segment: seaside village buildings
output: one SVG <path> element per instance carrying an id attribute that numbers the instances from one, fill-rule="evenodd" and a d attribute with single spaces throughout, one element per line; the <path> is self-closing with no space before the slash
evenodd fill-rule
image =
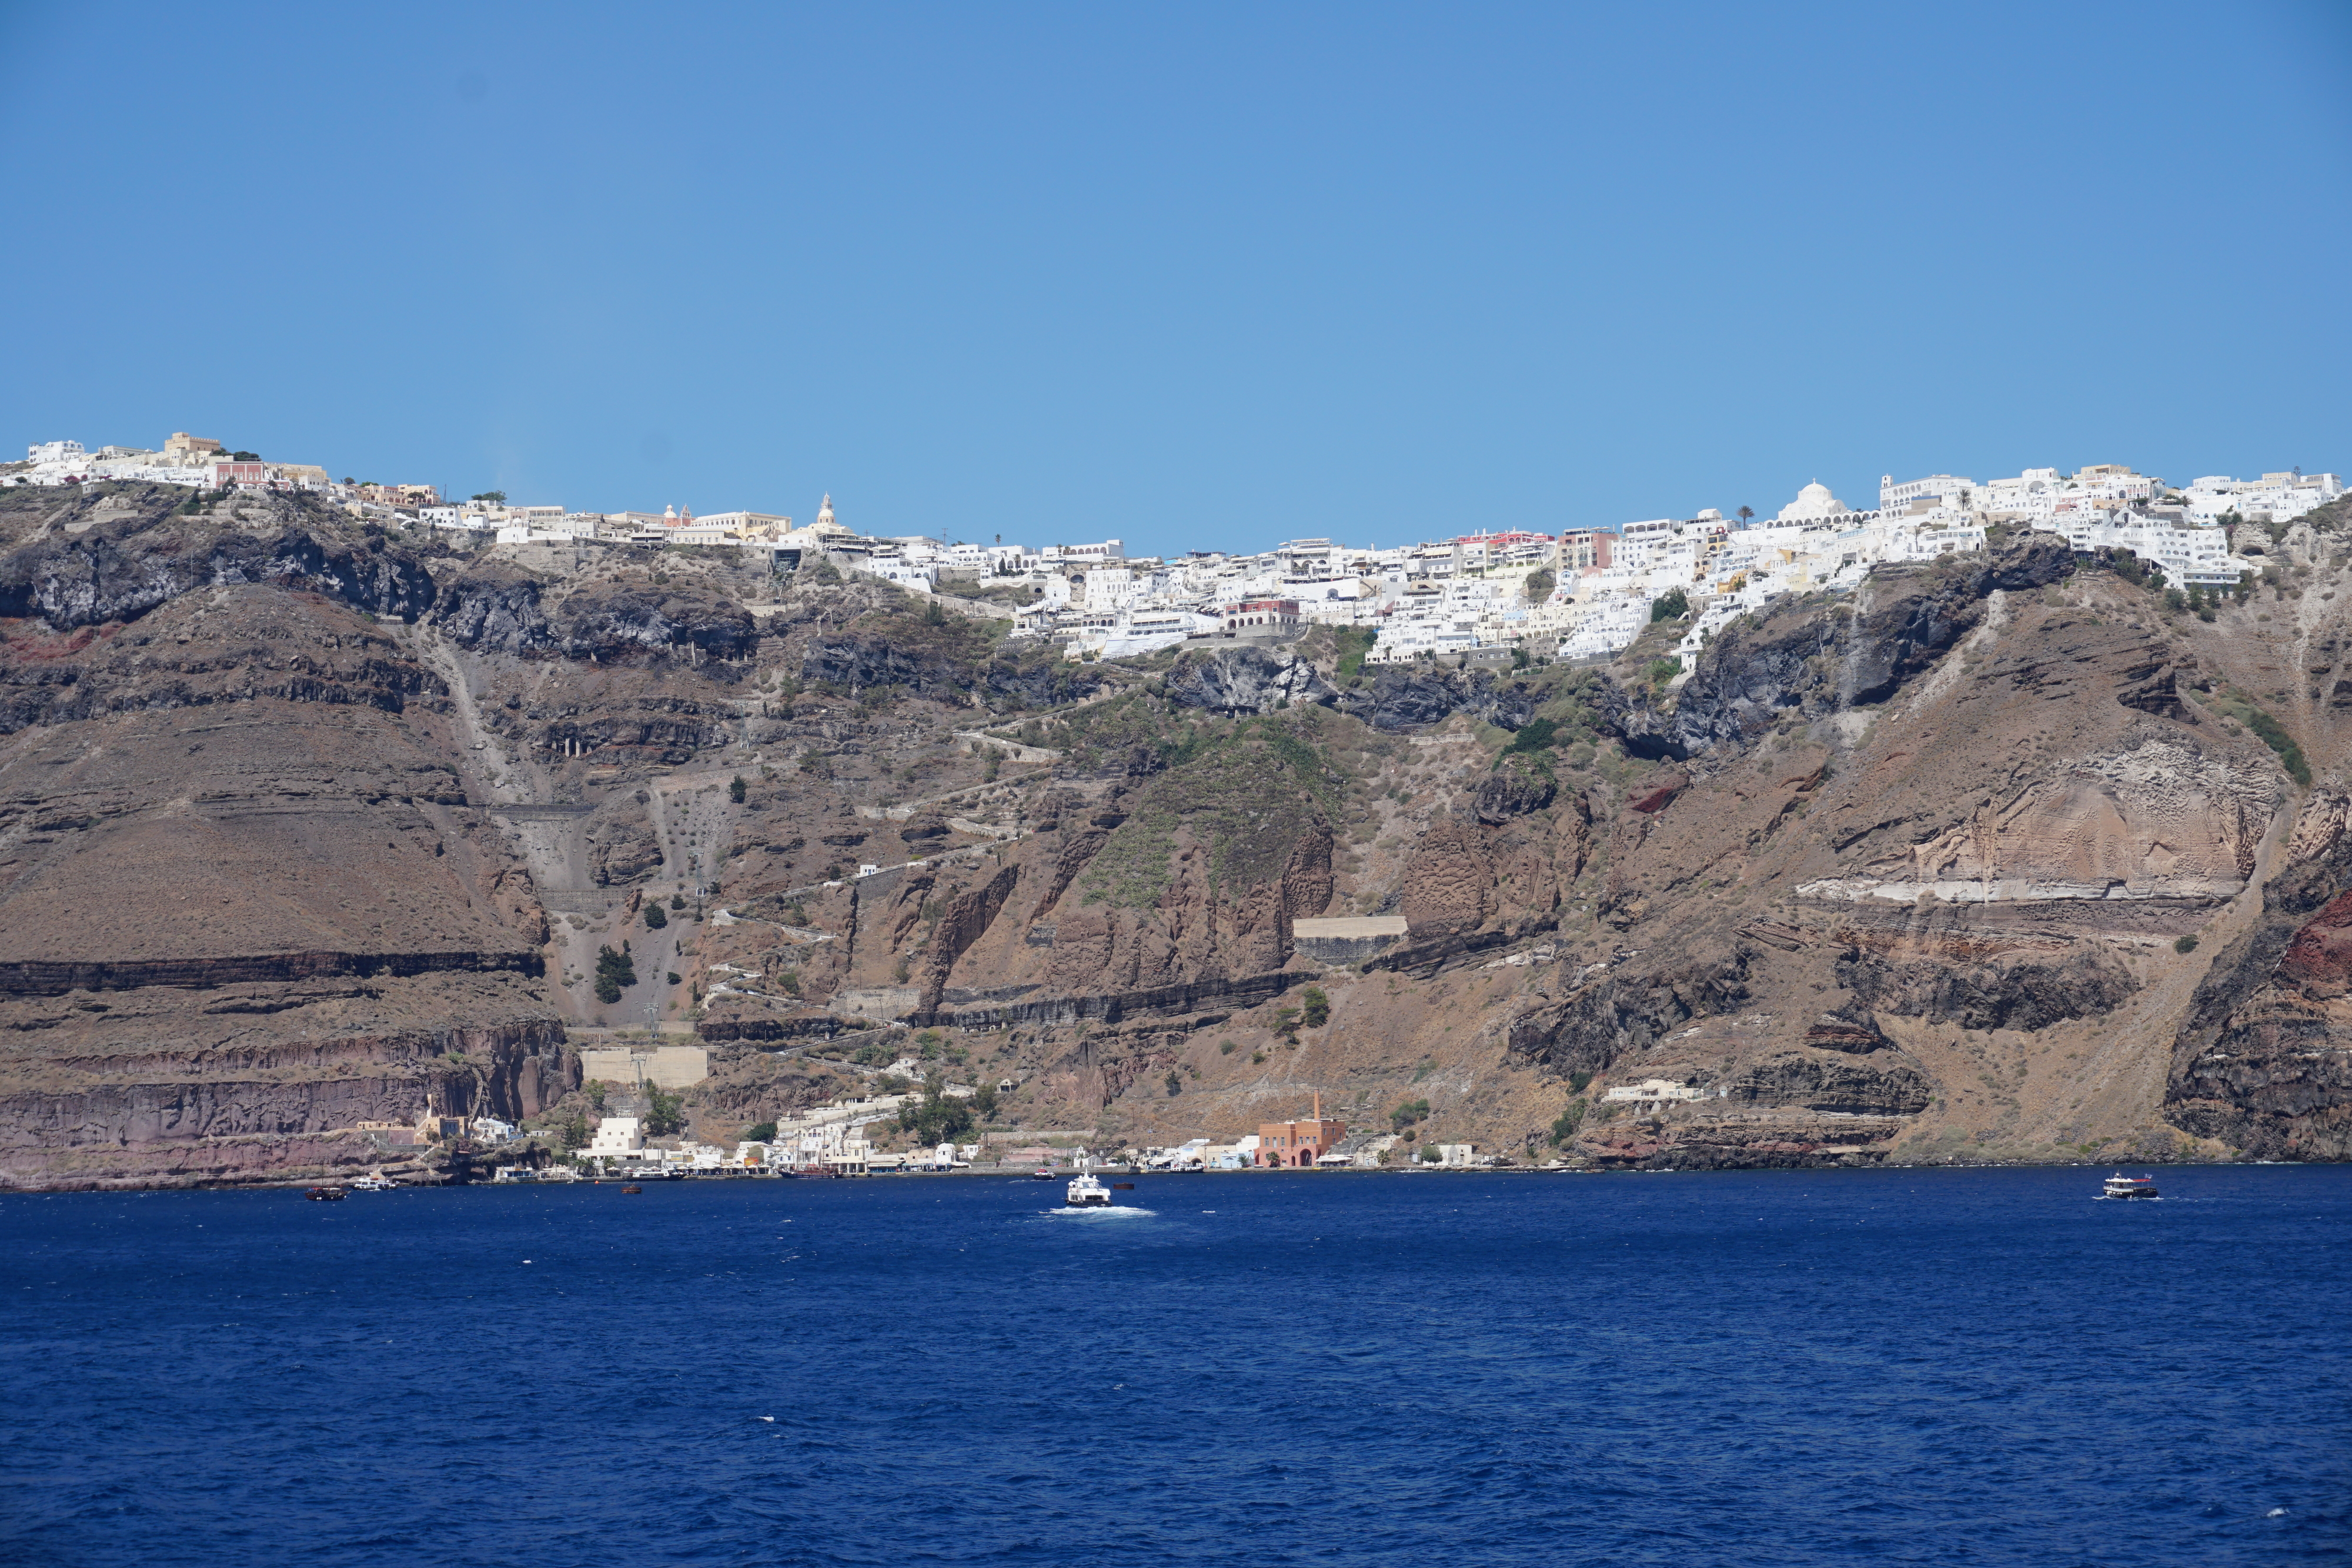
<path id="1" fill-rule="evenodd" d="M 1487 531 L 1381 549 L 1319 538 L 1292 539 L 1258 552 L 1131 559 L 1117 538 L 1078 545 L 973 544 L 925 536 L 866 537 L 838 520 L 828 495 L 811 524 L 757 511 L 572 512 L 558 505 L 510 505 L 496 496 L 446 501 L 434 486 L 337 483 L 317 465 L 262 460 L 208 438 L 177 432 L 155 450 L 54 441 L 30 446 L 26 462 L 0 465 L 0 486 L 58 486 L 121 478 L 214 490 L 309 490 L 361 516 L 446 528 L 479 538 L 486 548 L 585 545 L 736 551 L 781 574 L 820 561 L 920 594 L 996 587 L 1017 635 L 1053 640 L 1073 659 L 1121 658 L 1191 643 L 1288 641 L 1320 624 L 1374 633 L 1367 662 L 1464 664 L 1606 658 L 1627 647 L 1648 623 L 1656 600 L 1679 591 L 1693 614 L 1679 650 L 1691 654 L 1723 624 L 1786 593 L 1853 586 L 1874 565 L 1979 550 L 1994 525 L 2056 531 L 2080 551 L 2131 549 L 2179 588 L 2231 586 L 2264 565 L 2271 530 L 2335 498 L 2343 488 L 2336 474 L 2267 473 L 2251 480 L 2209 476 L 2182 487 L 2116 465 L 2035 469 L 1985 483 L 1947 473 L 1901 482 L 1883 477 L 1875 507 L 1858 508 L 1813 482 L 1769 518 L 1713 510 L 1602 528 Z"/>

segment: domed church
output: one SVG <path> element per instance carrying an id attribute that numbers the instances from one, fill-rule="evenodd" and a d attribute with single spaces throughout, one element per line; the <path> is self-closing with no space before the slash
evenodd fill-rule
<path id="1" fill-rule="evenodd" d="M 1783 523 L 1801 523 L 1816 521 L 1849 513 L 1851 509 L 1824 486 L 1816 480 L 1804 486 L 1794 501 L 1780 510 L 1777 520 Z"/>

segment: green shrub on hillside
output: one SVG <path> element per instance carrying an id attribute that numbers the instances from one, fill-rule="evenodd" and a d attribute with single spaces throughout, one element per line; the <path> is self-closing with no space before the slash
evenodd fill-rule
<path id="1" fill-rule="evenodd" d="M 619 1000 L 623 988 L 635 985 L 637 978 L 631 956 L 627 953 L 625 941 L 622 951 L 616 951 L 607 945 L 600 947 L 595 972 L 594 993 L 600 1001 L 609 1004 Z"/>

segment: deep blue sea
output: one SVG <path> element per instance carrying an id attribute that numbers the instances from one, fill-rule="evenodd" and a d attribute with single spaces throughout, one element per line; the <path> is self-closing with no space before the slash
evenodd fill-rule
<path id="1" fill-rule="evenodd" d="M 989 1177 L 709 1183 L 416 1190 L 313 1205 L 296 1192 L 0 1197 L 0 1560 L 12 1564 L 755 1564 L 1653 1563 L 2275 1564 L 2341 1558 L 2352 1531 L 2352 1168 L 2274 1166 L 2161 1169 L 2159 1203 L 2095 1202 L 2101 1170 L 1525 1176 L 1223 1176 L 1139 1178 L 1132 1214 L 1052 1215 L 1059 1186 Z"/>

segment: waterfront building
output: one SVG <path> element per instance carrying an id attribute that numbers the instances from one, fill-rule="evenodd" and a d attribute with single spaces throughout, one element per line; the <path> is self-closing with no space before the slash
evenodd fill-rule
<path id="1" fill-rule="evenodd" d="M 1257 1137 L 1255 1163 L 1263 1168 L 1312 1168 L 1318 1158 L 1335 1148 L 1345 1136 L 1346 1127 L 1340 1121 L 1321 1117 L 1318 1093 L 1314 1096 L 1312 1115 L 1307 1120 L 1262 1124 Z"/>

